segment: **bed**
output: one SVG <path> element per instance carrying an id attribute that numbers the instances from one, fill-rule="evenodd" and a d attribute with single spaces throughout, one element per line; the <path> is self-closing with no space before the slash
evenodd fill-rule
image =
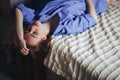
<path id="1" fill-rule="evenodd" d="M 106 12 L 98 16 L 99 21 L 97 25 L 96 25 L 90 29 L 80 34 L 75 35 L 63 36 L 52 36 L 51 45 L 49 52 L 44 61 L 44 65 L 53 72 L 58 75 L 63 77 L 68 80 L 120 80 L 120 4 L 120 0 L 111 0 L 112 2 L 110 3 L 112 3 L 109 10 Z"/>

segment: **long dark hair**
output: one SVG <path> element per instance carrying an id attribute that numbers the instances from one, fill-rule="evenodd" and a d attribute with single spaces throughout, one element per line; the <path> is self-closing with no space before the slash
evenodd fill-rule
<path id="1" fill-rule="evenodd" d="M 45 79 L 46 77 L 46 72 L 44 64 L 44 60 L 49 51 L 50 47 L 50 38 L 49 38 L 45 41 L 40 42 L 40 46 L 39 47 L 35 47 L 29 46 L 30 52 L 29 52 L 27 60 L 27 61 L 29 61 L 24 63 L 29 65 L 29 70 L 32 72 L 30 73 L 35 75 L 33 76 L 38 80 L 47 80 Z"/>

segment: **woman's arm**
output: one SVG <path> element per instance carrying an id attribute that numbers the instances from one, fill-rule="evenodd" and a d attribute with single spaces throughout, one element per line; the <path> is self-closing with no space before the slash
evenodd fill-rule
<path id="1" fill-rule="evenodd" d="M 27 55 L 29 53 L 29 49 L 26 47 L 26 43 L 24 39 L 24 35 L 23 26 L 23 17 L 22 13 L 20 9 L 16 8 L 15 11 L 15 17 L 16 15 L 15 19 L 15 23 L 16 31 L 18 39 L 20 46 L 21 50 L 20 51 L 25 55 Z"/>
<path id="2" fill-rule="evenodd" d="M 88 6 L 89 11 L 88 9 L 89 12 L 93 17 L 96 21 L 97 23 L 97 16 L 95 8 L 93 4 L 92 0 L 86 0 L 86 2 Z"/>
<path id="3" fill-rule="evenodd" d="M 23 16 L 21 11 L 17 8 L 16 7 L 15 13 L 15 17 L 16 15 L 15 20 L 16 20 L 15 25 L 18 39 L 21 40 L 25 39 L 24 38 L 23 23 Z"/>

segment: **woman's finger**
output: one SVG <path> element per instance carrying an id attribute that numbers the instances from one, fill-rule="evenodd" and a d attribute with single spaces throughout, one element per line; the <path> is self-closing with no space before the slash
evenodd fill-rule
<path id="1" fill-rule="evenodd" d="M 27 51 L 29 51 L 29 49 L 27 48 L 23 48 Z"/>
<path id="2" fill-rule="evenodd" d="M 28 55 L 29 51 L 24 49 L 22 49 L 21 52 L 23 55 Z"/>

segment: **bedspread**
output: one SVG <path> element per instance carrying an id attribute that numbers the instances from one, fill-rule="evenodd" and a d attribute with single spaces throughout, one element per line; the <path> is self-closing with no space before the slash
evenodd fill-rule
<path id="1" fill-rule="evenodd" d="M 55 73 L 64 77 L 68 80 L 120 80 L 120 4 L 120 0 L 112 0 L 112 4 L 107 12 L 103 13 L 102 14 L 98 16 L 99 21 L 97 25 L 96 25 L 90 29 L 80 34 L 67 36 L 58 36 L 54 37 L 53 35 L 51 42 L 51 47 L 49 53 L 45 59 L 44 64 Z"/>

